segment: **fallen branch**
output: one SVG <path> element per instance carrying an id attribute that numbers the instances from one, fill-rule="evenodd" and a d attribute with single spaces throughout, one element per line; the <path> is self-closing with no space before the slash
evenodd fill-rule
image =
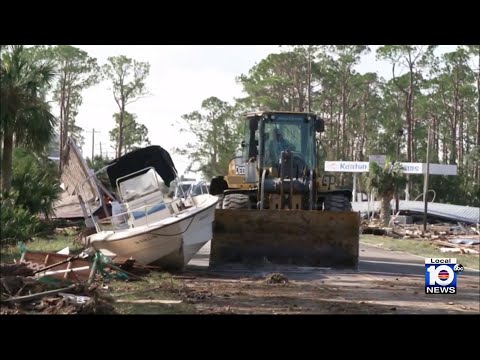
<path id="1" fill-rule="evenodd" d="M 69 287 L 53 290 L 43 292 L 24 296 L 11 298 L 6 300 L 2 300 L 2 302 L 14 302 L 12 303 L 29 301 L 41 298 L 48 295 L 52 295 L 56 294 L 73 289 L 77 286 L 75 285 L 70 285 Z"/>
<path id="2" fill-rule="evenodd" d="M 116 266 L 112 264 L 105 264 L 104 266 L 108 267 L 116 271 L 122 272 L 131 277 L 142 281 L 146 281 L 147 280 L 143 278 L 125 270 L 121 269 L 121 268 Z"/>
<path id="3" fill-rule="evenodd" d="M 161 285 L 153 288 L 140 290 L 124 293 L 114 296 L 116 297 L 120 297 L 128 295 L 137 293 L 146 292 L 157 290 L 163 288 L 163 285 Z"/>

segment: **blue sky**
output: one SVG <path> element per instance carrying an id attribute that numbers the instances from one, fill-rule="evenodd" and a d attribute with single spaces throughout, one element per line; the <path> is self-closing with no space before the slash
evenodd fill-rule
<path id="1" fill-rule="evenodd" d="M 172 125 L 181 119 L 182 115 L 199 109 L 202 101 L 211 96 L 215 96 L 225 101 L 233 102 L 233 98 L 243 96 L 241 87 L 234 79 L 242 73 L 247 73 L 250 68 L 271 53 L 282 51 L 277 45 L 220 45 L 212 46 L 188 45 L 174 46 L 158 45 L 154 46 L 134 45 L 128 46 L 74 45 L 84 50 L 97 59 L 100 65 L 106 64 L 108 56 L 125 55 L 140 61 L 149 62 L 151 66 L 147 84 L 151 96 L 139 100 L 128 106 L 127 111 L 137 114 L 137 120 L 145 125 L 149 130 L 149 138 L 153 144 L 161 145 L 169 151 L 176 146 L 182 146 L 194 138 L 186 134 L 180 134 L 178 128 Z M 111 146 L 108 133 L 114 126 L 113 113 L 118 112 L 118 108 L 109 89 L 109 83 L 105 81 L 83 92 L 83 103 L 77 117 L 77 123 L 87 131 L 84 135 L 86 139 L 83 149 L 85 155 L 90 157 L 92 145 L 92 129 L 95 128 L 95 153 L 99 154 L 101 141 L 103 154 L 106 150 L 111 158 L 115 155 Z M 363 73 L 376 71 L 384 78 L 391 78 L 391 66 L 387 63 L 375 59 L 375 50 L 378 46 L 374 45 L 370 54 L 364 56 L 357 70 Z M 188 164 L 187 159 L 171 155 L 181 175 Z M 456 45 L 444 45 L 439 48 L 439 52 L 455 51 Z"/>

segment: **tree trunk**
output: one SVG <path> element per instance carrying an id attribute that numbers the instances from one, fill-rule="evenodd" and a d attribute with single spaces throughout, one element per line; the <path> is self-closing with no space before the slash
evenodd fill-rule
<path id="1" fill-rule="evenodd" d="M 409 87 L 407 95 L 407 120 L 408 130 L 409 134 L 408 145 L 410 149 L 409 154 L 407 154 L 409 162 L 413 162 L 415 157 L 414 153 L 415 153 L 414 141 L 413 126 L 413 108 L 414 86 L 414 64 L 411 59 L 411 55 L 409 50 L 409 56 L 408 60 L 410 75 L 409 83 Z"/>
<path id="2" fill-rule="evenodd" d="M 442 147 L 443 159 L 443 163 L 447 163 L 448 161 L 448 149 L 447 145 L 446 140 L 444 137 L 442 140 Z"/>
<path id="3" fill-rule="evenodd" d="M 414 95 L 412 91 L 411 100 L 411 107 L 410 114 L 411 112 L 412 130 L 412 162 L 417 162 L 417 140 L 415 135 L 416 127 L 415 115 L 414 100 Z"/>
<path id="4" fill-rule="evenodd" d="M 329 135 L 330 143 L 331 144 L 332 144 L 331 139 L 334 139 L 334 132 L 335 130 L 333 124 L 334 114 L 333 107 L 333 100 L 332 98 L 329 105 L 330 109 L 329 114 L 330 112 L 330 124 L 329 128 L 330 136 Z M 334 154 L 334 152 L 333 145 L 330 145 L 326 150 L 330 155 Z M 332 158 L 331 157 L 327 157 L 326 161 L 327 160 Z M 333 160 L 337 160 L 335 157 Z"/>
<path id="5" fill-rule="evenodd" d="M 60 113 L 60 124 L 59 138 L 60 136 L 59 143 L 59 166 L 58 170 L 60 175 L 63 167 L 63 123 L 62 116 L 63 111 L 61 106 Z"/>
<path id="6" fill-rule="evenodd" d="M 60 100 L 60 120 L 59 125 L 60 129 L 59 134 L 60 139 L 59 144 L 59 154 L 60 158 L 59 167 L 59 171 L 60 173 L 63 166 L 63 155 L 64 147 L 66 142 L 66 138 L 64 138 L 64 133 L 63 129 L 64 125 L 65 109 L 65 92 L 66 80 L 66 76 L 65 72 L 63 72 L 61 81 Z M 66 67 L 65 63 L 63 66 Z"/>
<path id="7" fill-rule="evenodd" d="M 63 121 L 64 123 L 63 129 L 64 137 L 64 146 L 67 141 L 68 133 L 68 121 L 70 117 L 70 99 L 72 96 L 72 91 L 70 83 L 68 86 L 66 103 L 65 106 L 65 112 Z"/>
<path id="8" fill-rule="evenodd" d="M 70 83 L 67 90 L 67 95 L 65 100 L 66 102 L 64 112 L 64 116 L 63 123 L 64 121 L 63 130 L 63 136 L 64 142 L 63 147 L 65 147 L 67 141 L 68 135 L 68 125 L 70 110 L 71 87 Z"/>
<path id="9" fill-rule="evenodd" d="M 342 105 L 341 126 L 341 137 L 342 135 L 341 148 L 342 160 L 348 160 L 345 158 L 346 150 L 345 152 L 346 142 L 347 140 L 345 132 L 346 112 L 346 98 L 344 89 L 342 87 Z"/>
<path id="10" fill-rule="evenodd" d="M 308 108 L 307 106 L 308 112 L 311 112 L 311 100 L 312 102 L 311 95 L 311 86 L 312 78 L 311 69 L 312 61 L 310 51 L 308 51 L 308 77 L 307 82 L 308 82 L 307 86 L 307 90 Z"/>
<path id="11" fill-rule="evenodd" d="M 382 226 L 387 227 L 389 226 L 390 218 L 390 210 L 391 212 L 390 202 L 392 197 L 389 193 L 389 195 L 385 196 L 382 197 L 381 206 L 380 219 Z"/>
<path id="12" fill-rule="evenodd" d="M 359 147 L 359 161 L 364 161 L 364 155 L 366 152 L 365 146 L 366 130 L 367 125 L 368 121 L 367 108 L 368 100 L 365 100 L 364 105 L 364 113 L 362 118 L 362 122 L 361 137 Z"/>
<path id="13" fill-rule="evenodd" d="M 456 77 L 456 81 L 454 84 L 454 94 L 453 113 L 453 117 L 451 125 L 451 136 L 450 134 L 451 140 L 450 164 L 454 165 L 456 163 L 457 151 L 457 134 L 458 112 L 458 99 L 459 101 L 458 92 L 458 81 Z"/>
<path id="14" fill-rule="evenodd" d="M 480 149 L 480 106 L 479 108 L 480 100 L 480 53 L 478 54 L 479 58 L 479 70 L 477 74 L 477 96 L 478 94 L 477 103 L 477 119 L 476 136 L 475 143 L 477 147 L 477 151 L 479 151 Z M 475 169 L 474 173 L 476 173 L 476 183 L 480 185 L 480 163 L 477 159 L 475 162 Z"/>
<path id="15" fill-rule="evenodd" d="M 464 102 L 463 99 L 460 103 L 459 125 L 459 132 L 458 136 L 459 140 L 458 149 L 458 156 L 459 166 L 463 166 L 464 148 L 464 143 L 463 139 L 464 131 Z"/>
<path id="16" fill-rule="evenodd" d="M 119 137 L 118 141 L 117 158 L 121 156 L 122 155 L 123 141 L 123 124 L 125 109 L 125 105 L 123 101 L 122 102 L 122 107 L 120 112 L 119 127 Z"/>
<path id="17" fill-rule="evenodd" d="M 2 192 L 8 192 L 11 187 L 12 174 L 13 168 L 12 170 L 13 147 L 13 132 L 9 131 L 4 134 L 3 139 L 3 148 L 1 169 L 2 171 Z"/>
<path id="18" fill-rule="evenodd" d="M 437 118 L 434 115 L 433 120 L 433 138 L 434 152 L 433 150 L 434 161 L 437 162 L 439 161 L 439 136 L 438 134 L 439 130 Z"/>
<path id="19" fill-rule="evenodd" d="M 336 119 L 336 139 L 340 139 L 340 113 L 338 113 Z M 340 159 L 340 146 L 338 140 L 337 140 L 336 144 L 335 155 L 336 155 L 335 159 L 336 161 L 341 160 L 346 160 L 344 159 Z"/>
<path id="20" fill-rule="evenodd" d="M 455 123 L 451 125 L 451 141 L 450 158 L 449 162 L 451 165 L 455 165 L 456 163 L 456 125 Z"/>
<path id="21" fill-rule="evenodd" d="M 408 161 L 411 162 L 413 161 L 413 154 L 414 150 L 413 141 L 414 141 L 413 136 L 413 125 L 412 121 L 411 104 L 411 96 L 412 98 L 411 90 L 409 90 L 409 92 L 407 96 L 407 112 L 406 117 L 407 117 L 408 139 L 408 154 L 407 152 Z"/>

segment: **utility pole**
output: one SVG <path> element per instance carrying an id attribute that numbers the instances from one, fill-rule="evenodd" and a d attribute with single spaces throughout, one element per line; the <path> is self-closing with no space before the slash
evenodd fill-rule
<path id="1" fill-rule="evenodd" d="M 63 147 L 64 143 L 63 134 L 63 121 L 64 120 L 60 119 L 60 124 L 59 143 L 59 171 L 60 175 L 62 173 L 63 163 Z M 62 106 L 60 110 L 62 113 Z"/>
<path id="2" fill-rule="evenodd" d="M 100 141 L 100 157 L 103 159 L 102 144 Z"/>
<path id="3" fill-rule="evenodd" d="M 94 127 L 91 132 L 92 132 L 92 147 L 91 160 L 93 165 L 94 150 L 95 140 L 95 133 L 101 133 L 101 131 L 95 131 Z M 86 131 L 86 133 L 90 133 L 90 131 Z"/>
<path id="4" fill-rule="evenodd" d="M 92 152 L 91 161 L 93 165 L 94 153 L 94 146 L 95 130 L 93 127 L 92 132 Z"/>
<path id="5" fill-rule="evenodd" d="M 423 231 L 426 232 L 427 224 L 427 217 L 428 203 L 427 198 L 429 178 L 429 167 L 430 161 L 429 156 L 431 133 L 430 125 L 429 123 L 428 128 L 427 146 L 426 159 L 426 173 L 424 176 L 424 187 L 423 192 L 424 206 L 423 227 Z"/>
<path id="6" fill-rule="evenodd" d="M 403 129 L 399 129 L 397 132 L 397 148 L 396 161 L 399 162 L 400 160 L 400 139 L 403 134 Z M 398 185 L 395 190 L 395 215 L 398 213 L 399 209 L 399 192 Z"/>

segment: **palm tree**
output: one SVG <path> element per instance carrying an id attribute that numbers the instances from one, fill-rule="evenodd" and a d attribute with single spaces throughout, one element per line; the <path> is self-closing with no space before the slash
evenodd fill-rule
<path id="1" fill-rule="evenodd" d="M 54 67 L 52 63 L 36 59 L 28 49 L 21 45 L 12 45 L 0 47 L 1 60 L 0 85 L 0 133 L 3 143 L 1 172 L 2 188 L 6 192 L 11 188 L 13 147 L 20 146 L 38 151 L 43 150 L 53 136 L 56 123 L 55 117 L 51 114 L 49 106 L 45 100 L 43 94 L 55 77 Z"/>
<path id="2" fill-rule="evenodd" d="M 390 203 L 395 193 L 395 189 L 404 187 L 406 184 L 406 178 L 403 173 L 403 168 L 401 164 L 397 162 L 392 163 L 388 160 L 383 168 L 376 162 L 370 162 L 370 170 L 367 179 L 367 186 L 369 190 L 375 190 L 382 200 L 380 216 L 380 219 L 383 226 L 388 226 L 390 219 Z"/>

